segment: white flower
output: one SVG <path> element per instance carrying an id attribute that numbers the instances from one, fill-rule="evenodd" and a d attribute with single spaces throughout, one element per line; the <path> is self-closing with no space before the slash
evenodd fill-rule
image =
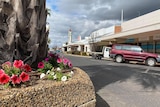
<path id="1" fill-rule="evenodd" d="M 52 78 L 57 79 L 57 75 L 56 74 L 52 76 L 54 77 Z"/>
<path id="2" fill-rule="evenodd" d="M 67 80 L 67 76 L 62 76 L 61 81 L 66 81 Z"/>
<path id="3" fill-rule="evenodd" d="M 53 76 L 56 74 L 53 72 L 49 73 Z"/>
<path id="4" fill-rule="evenodd" d="M 45 73 L 48 74 L 50 73 L 50 70 L 49 70 Z"/>
<path id="5" fill-rule="evenodd" d="M 68 76 L 72 77 L 74 73 L 72 70 L 68 75 Z"/>
<path id="6" fill-rule="evenodd" d="M 73 71 L 70 72 L 72 76 L 74 73 Z"/>
<path id="7" fill-rule="evenodd" d="M 40 76 L 40 80 L 41 79 L 46 76 L 45 75 L 43 72 Z"/>
<path id="8" fill-rule="evenodd" d="M 62 70 L 58 67 L 57 70 L 58 71 Z"/>

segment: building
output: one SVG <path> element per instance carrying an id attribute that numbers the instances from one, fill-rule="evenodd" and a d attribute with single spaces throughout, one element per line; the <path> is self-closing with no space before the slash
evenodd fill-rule
<path id="1" fill-rule="evenodd" d="M 150 52 L 156 53 L 160 53 L 160 20 L 160 10 L 157 10 L 150 13 L 144 15 L 125 22 L 121 24 L 121 32 L 114 34 L 111 35 L 106 37 L 107 36 L 103 36 L 101 39 L 103 40 L 100 42 L 106 42 L 106 44 L 113 43 L 111 44 L 118 43 L 122 43 L 133 44 L 140 45 L 145 51 Z"/>
<path id="2" fill-rule="evenodd" d="M 85 40 L 78 41 L 72 44 L 72 43 L 66 46 L 71 48 L 70 52 L 74 46 L 78 47 L 80 46 L 82 48 L 74 48 L 75 50 L 80 51 L 88 52 L 90 51 L 94 51 L 97 49 L 95 48 L 100 48 L 104 46 L 110 46 L 113 44 L 118 43 L 129 44 L 133 44 L 140 45 L 145 51 L 155 53 L 160 53 L 160 9 L 152 12 L 138 17 L 125 22 L 121 23 L 121 25 L 104 28 L 97 30 L 91 33 L 89 37 L 85 38 Z M 85 47 L 86 46 L 89 48 L 85 49 Z"/>

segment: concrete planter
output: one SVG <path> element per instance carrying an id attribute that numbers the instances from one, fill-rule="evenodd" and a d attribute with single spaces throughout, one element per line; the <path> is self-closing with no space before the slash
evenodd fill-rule
<path id="1" fill-rule="evenodd" d="M 27 107 L 25 106 L 34 107 L 95 107 L 96 103 L 96 101 L 94 87 L 89 77 L 88 76 L 85 72 L 78 68 L 73 68 L 76 69 L 75 72 L 74 76 L 67 81 L 65 82 L 60 82 L 48 80 L 37 80 L 35 84 L 34 85 L 23 88 L 14 88 L 10 89 L 0 90 L 0 107 L 16 107 L 14 106 L 21 107 Z"/>

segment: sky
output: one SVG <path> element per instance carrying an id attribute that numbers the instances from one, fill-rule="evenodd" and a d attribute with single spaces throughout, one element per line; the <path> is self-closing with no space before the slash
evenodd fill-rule
<path id="1" fill-rule="evenodd" d="M 50 48 L 57 46 L 60 47 L 65 43 L 68 41 L 68 30 L 71 29 L 72 31 L 72 41 L 76 41 L 78 40 L 78 36 L 81 36 L 82 40 L 85 37 L 89 36 L 93 31 L 103 28 L 105 28 L 116 25 L 120 25 L 121 21 L 121 12 L 123 9 L 123 20 L 126 21 L 140 16 L 156 10 L 160 9 L 160 0 L 46 0 L 46 7 L 50 9 L 51 11 L 51 15 L 47 17 L 47 22 L 49 23 L 50 27 L 49 38 L 51 39 L 51 43 L 49 45 Z"/>

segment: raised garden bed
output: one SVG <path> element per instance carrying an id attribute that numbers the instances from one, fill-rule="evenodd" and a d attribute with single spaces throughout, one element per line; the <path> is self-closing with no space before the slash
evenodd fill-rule
<path id="1" fill-rule="evenodd" d="M 74 73 L 73 77 L 64 82 L 60 81 L 46 80 L 36 80 L 36 78 L 34 76 L 35 80 L 32 82 L 31 82 L 29 86 L 26 86 L 18 88 L 11 88 L 5 89 L 1 88 L 0 93 L 0 107 L 16 107 L 14 106 L 21 107 L 25 106 L 34 107 L 95 107 L 96 102 L 95 93 L 94 87 L 89 77 L 85 72 L 78 68 L 72 68 L 74 69 Z"/>

